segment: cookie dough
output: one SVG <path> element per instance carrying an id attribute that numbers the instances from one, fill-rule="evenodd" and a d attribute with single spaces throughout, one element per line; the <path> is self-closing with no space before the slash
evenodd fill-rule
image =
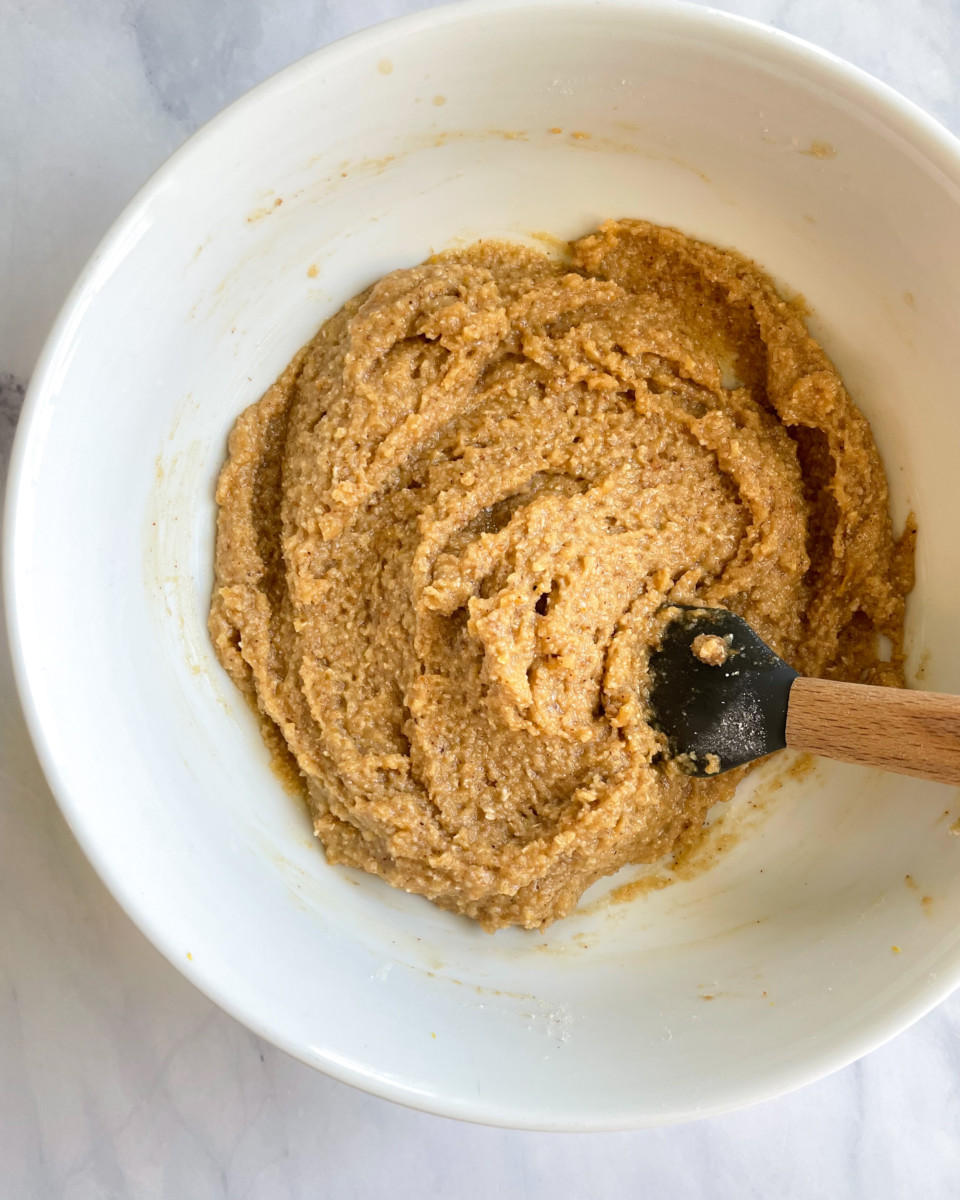
<path id="1" fill-rule="evenodd" d="M 693 639 L 690 649 L 693 655 L 706 665 L 717 666 L 725 664 L 731 652 L 730 635 L 726 638 L 713 634 L 701 634 Z"/>
<path id="2" fill-rule="evenodd" d="M 801 673 L 900 685 L 904 598 L 912 583 L 912 533 L 893 541 L 884 473 L 869 427 L 802 318 L 754 262 L 665 228 L 627 219 L 573 243 L 564 263 L 519 245 L 485 241 L 386 276 L 335 314 L 235 426 L 217 491 L 216 579 L 209 626 L 222 664 L 255 705 L 274 757 L 303 784 L 326 855 L 479 921 L 488 930 L 511 924 L 537 928 L 569 913 L 588 884 L 628 863 L 653 861 L 697 838 L 707 807 L 730 796 L 739 775 L 698 781 L 661 759 L 661 740 L 647 722 L 647 656 L 662 627 L 665 601 L 732 608 Z"/>

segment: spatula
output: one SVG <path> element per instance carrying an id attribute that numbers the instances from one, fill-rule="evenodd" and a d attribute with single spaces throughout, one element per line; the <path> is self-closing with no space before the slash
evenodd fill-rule
<path id="1" fill-rule="evenodd" d="M 742 618 L 724 609 L 669 606 L 675 615 L 650 659 L 652 723 L 667 736 L 670 753 L 688 773 L 699 776 L 717 775 L 785 747 L 845 761 L 960 786 L 960 696 L 802 677 L 772 651 Z"/>

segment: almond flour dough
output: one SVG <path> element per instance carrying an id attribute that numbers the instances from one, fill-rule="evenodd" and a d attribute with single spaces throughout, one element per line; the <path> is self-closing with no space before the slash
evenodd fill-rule
<path id="1" fill-rule="evenodd" d="M 701 634 L 693 639 L 690 648 L 693 655 L 706 665 L 717 666 L 723 665 L 731 654 L 730 634 L 726 638 L 713 634 Z"/>
<path id="2" fill-rule="evenodd" d="M 740 774 L 699 781 L 657 760 L 661 740 L 646 722 L 647 656 L 662 627 L 664 601 L 730 608 L 745 617 L 776 652 L 804 674 L 900 685 L 904 598 L 912 583 L 912 539 L 892 539 L 885 477 L 870 430 L 823 351 L 763 271 L 741 256 L 643 222 L 621 220 L 573 244 L 565 265 L 517 245 L 486 241 L 389 275 L 342 307 L 235 426 L 217 492 L 219 514 L 210 629 L 222 664 L 255 705 L 273 755 L 303 783 L 327 859 L 368 871 L 494 929 L 511 923 L 534 929 L 568 914 L 588 884 L 630 862 L 648 862 L 695 839 L 709 805 L 729 797 Z M 878 632 L 894 647 L 889 662 L 878 660 Z"/>

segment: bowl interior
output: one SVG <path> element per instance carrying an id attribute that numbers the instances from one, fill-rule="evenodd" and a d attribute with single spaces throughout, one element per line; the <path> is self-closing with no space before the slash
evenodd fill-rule
<path id="1" fill-rule="evenodd" d="M 194 138 L 139 196 L 97 254 L 61 319 L 36 376 L 17 450 L 8 533 L 11 618 L 28 716 L 64 811 L 109 886 L 168 957 L 236 1016 L 300 1057 L 363 1087 L 436 1111 L 514 1125 L 568 1128 L 632 1126 L 713 1111 L 776 1093 L 851 1059 L 925 1011 L 956 981 L 960 967 L 960 840 L 948 832 L 960 809 L 958 791 L 824 762 L 773 762 L 756 773 L 715 821 L 699 861 L 672 887 L 621 886 L 650 873 L 635 869 L 591 889 L 576 914 L 541 935 L 508 930 L 493 936 L 366 876 L 326 865 L 303 811 L 272 774 L 252 717 L 215 662 L 204 628 L 212 575 L 213 489 L 231 424 L 341 302 L 387 271 L 478 236 L 504 236 L 550 247 L 613 216 L 643 216 L 751 254 L 812 308 L 810 322 L 871 422 L 886 462 L 896 523 L 914 509 L 920 522 L 918 580 L 909 611 L 911 677 L 927 688 L 960 691 L 960 643 L 953 618 L 960 576 L 957 501 L 960 272 L 960 160 L 948 137 L 878 85 L 772 32 L 684 7 L 502 4 L 437 10 L 357 37 L 302 62 L 244 99 Z"/>

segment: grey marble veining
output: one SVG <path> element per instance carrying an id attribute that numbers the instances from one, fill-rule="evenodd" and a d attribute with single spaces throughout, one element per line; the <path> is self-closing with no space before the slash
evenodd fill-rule
<path id="1" fill-rule="evenodd" d="M 0 646 L 0 1200 L 162 1200 L 369 1198 L 610 1197 L 806 1200 L 813 1197 L 932 1198 L 960 1196 L 960 995 L 869 1058 L 805 1090 L 746 1112 L 679 1128 L 609 1135 L 535 1135 L 472 1127 L 407 1111 L 333 1082 L 259 1041 L 204 999 L 150 947 L 108 895 L 76 846 L 41 776 L 15 701 L 6 644 Z M 48 327 L 81 265 L 134 190 L 198 125 L 263 77 L 319 45 L 371 22 L 424 6 L 417 0 L 0 0 L 0 471 L 4 467 L 23 389 Z M 815 41 L 886 80 L 957 130 L 960 121 L 960 3 L 925 0 L 738 0 L 718 5 Z"/>

